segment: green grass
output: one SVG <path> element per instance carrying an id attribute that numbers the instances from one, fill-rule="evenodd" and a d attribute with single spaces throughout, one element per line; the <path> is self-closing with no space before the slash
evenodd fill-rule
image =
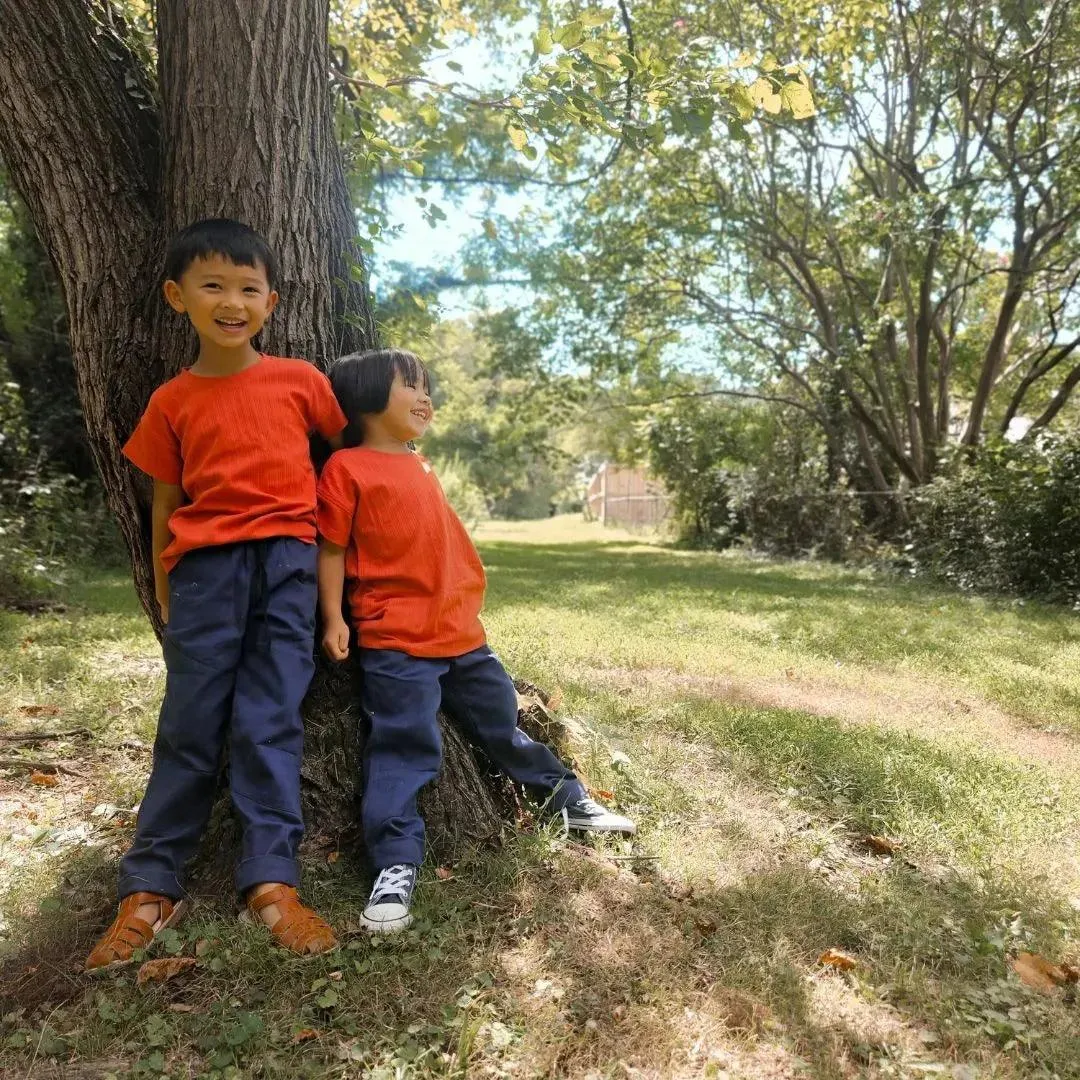
<path id="1" fill-rule="evenodd" d="M 24 771 L 0 772 L 0 860 L 4 863 L 5 1005 L 0 1051 L 17 1071 L 94 1067 L 85 1075 L 406 1076 L 1080 1077 L 1080 1029 L 1070 997 L 1026 989 L 1008 967 L 1018 949 L 1075 962 L 1080 932 L 1078 729 L 1078 630 L 1069 611 L 973 598 L 831 566 L 670 551 L 635 538 L 563 521 L 483 527 L 479 538 L 491 581 L 486 619 L 492 641 L 512 671 L 564 694 L 563 710 L 591 730 L 573 748 L 578 770 L 641 820 L 638 842 L 586 848 L 541 831 L 460 863 L 447 881 L 426 868 L 416 926 L 397 940 L 375 943 L 355 929 L 368 878 L 345 860 L 309 865 L 304 891 L 344 934 L 343 951 L 304 963 L 279 954 L 257 934 L 206 908 L 164 945 L 198 963 L 167 985 L 138 988 L 130 972 L 91 983 L 74 972 L 82 943 L 98 925 L 129 826 L 92 815 L 100 802 L 131 806 L 141 785 L 151 736 L 162 682 L 157 648 L 123 577 L 90 575 L 68 592 L 69 612 L 32 618 L 0 613 L 0 715 L 13 726 L 90 727 L 95 739 L 35 751 L 77 764 L 87 773 L 52 788 L 32 788 Z M 858 963 L 847 975 L 825 970 L 816 959 L 828 947 L 846 949 Z M 896 858 L 873 856 L 861 838 L 871 832 L 900 842 Z"/>

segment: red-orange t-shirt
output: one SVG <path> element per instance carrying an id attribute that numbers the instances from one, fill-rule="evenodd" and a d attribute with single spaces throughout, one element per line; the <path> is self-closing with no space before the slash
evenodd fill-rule
<path id="1" fill-rule="evenodd" d="M 346 573 L 352 615 L 361 647 L 398 650 L 417 657 L 456 657 L 484 645 L 485 633 L 479 618 L 486 582 L 480 559 L 466 529 L 448 502 L 427 460 L 415 453 L 392 454 L 359 447 L 335 452 L 324 469 L 318 485 L 318 525 L 321 536 L 346 550 Z"/>
<path id="2" fill-rule="evenodd" d="M 325 376 L 307 361 L 263 356 L 258 362 L 234 374 L 220 377 L 198 376 L 186 370 L 154 391 L 141 420 L 122 451 L 138 467 L 160 482 L 182 486 L 187 500 L 169 519 L 173 539 L 163 553 L 162 564 L 170 571 L 184 553 L 202 547 L 284 536 L 315 542 L 316 479 L 309 448 L 308 436 L 315 430 L 328 439 L 340 433 L 347 423 Z"/>

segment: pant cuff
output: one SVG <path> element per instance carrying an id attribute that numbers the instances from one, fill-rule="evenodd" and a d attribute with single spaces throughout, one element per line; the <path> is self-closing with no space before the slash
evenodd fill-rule
<path id="1" fill-rule="evenodd" d="M 397 845 L 395 846 L 380 846 L 369 850 L 372 867 L 376 873 L 391 866 L 402 864 L 420 866 L 424 859 L 424 852 L 422 847 Z"/>
<path id="2" fill-rule="evenodd" d="M 178 900 L 184 897 L 186 893 L 175 875 L 165 873 L 147 875 L 126 873 L 119 878 L 118 887 L 118 899 L 123 900 L 126 896 L 139 892 L 148 892 L 164 896 L 174 901 Z"/>
<path id="3" fill-rule="evenodd" d="M 300 879 L 298 862 L 294 859 L 278 856 L 256 856 L 240 862 L 236 868 L 235 883 L 237 891 L 242 894 L 255 885 L 270 882 L 276 882 L 295 887 L 299 884 Z"/>

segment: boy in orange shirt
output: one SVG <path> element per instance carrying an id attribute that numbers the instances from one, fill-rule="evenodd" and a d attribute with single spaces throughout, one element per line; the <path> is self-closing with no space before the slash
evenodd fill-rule
<path id="1" fill-rule="evenodd" d="M 345 581 L 359 641 L 362 675 L 361 704 L 372 725 L 365 748 L 361 817 L 367 850 L 378 874 L 361 922 L 373 932 L 393 932 L 409 925 L 411 900 L 424 850 L 424 826 L 417 809 L 418 791 L 439 773 L 442 743 L 436 716 L 443 706 L 496 765 L 563 818 L 568 828 L 584 831 L 634 833 L 634 823 L 594 803 L 572 771 L 544 745 L 533 741 L 517 725 L 517 696 L 511 680 L 487 644 L 479 617 L 486 583 L 479 556 L 426 460 L 411 449 L 410 442 L 424 434 L 433 417 L 428 374 L 420 358 L 403 350 L 387 348 L 339 359 L 331 373 L 332 385 L 349 423 L 344 439 L 349 448 L 334 454 L 320 477 L 318 499 L 320 605 L 324 621 L 323 649 L 332 660 L 344 660 L 349 654 L 350 631 L 341 613 Z"/>
<path id="2" fill-rule="evenodd" d="M 228 743 L 231 797 L 243 825 L 242 853 L 236 872 L 237 891 L 246 898 L 248 916 L 266 923 L 277 942 L 297 953 L 323 952 L 337 944 L 328 925 L 297 899 L 297 849 L 304 829 L 299 796 L 303 730 L 299 708 L 312 676 L 316 590 L 315 476 L 308 437 L 315 431 L 337 446 L 346 423 L 325 376 L 306 361 L 263 356 L 251 343 L 277 303 L 275 257 L 262 237 L 238 222 L 214 218 L 188 227 L 173 240 L 166 257 L 165 299 L 177 312 L 187 314 L 200 339 L 196 363 L 156 390 L 123 453 L 154 480 L 152 535 L 156 595 L 163 621 L 167 679 L 148 786 L 139 811 L 135 840 L 120 864 L 119 914 L 86 960 L 88 971 L 124 964 L 183 916 L 187 905 L 181 876 L 206 826 L 215 796 L 222 752 Z"/>

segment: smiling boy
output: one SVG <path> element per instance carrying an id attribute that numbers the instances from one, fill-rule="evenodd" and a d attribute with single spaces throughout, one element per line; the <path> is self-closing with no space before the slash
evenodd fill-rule
<path id="1" fill-rule="evenodd" d="M 120 864 L 119 914 L 86 961 L 89 971 L 124 964 L 182 916 L 187 906 L 181 876 L 207 824 L 215 796 L 223 749 L 228 746 L 231 796 L 244 830 L 235 884 L 251 916 L 265 924 L 279 943 L 297 953 L 318 953 L 336 945 L 329 925 L 298 901 L 297 849 L 304 830 L 300 806 L 301 702 L 312 678 L 316 595 L 316 478 L 309 451 L 309 434 L 317 432 L 337 446 L 346 421 L 323 374 L 306 361 L 265 356 L 252 343 L 277 304 L 275 259 L 264 238 L 240 222 L 215 218 L 189 226 L 172 241 L 166 258 L 164 294 L 172 309 L 187 316 L 200 338 L 195 364 L 156 390 L 123 453 L 153 480 L 152 535 L 155 590 L 163 622 L 167 684 L 159 720 L 152 771 L 140 809 L 134 842 Z"/>

